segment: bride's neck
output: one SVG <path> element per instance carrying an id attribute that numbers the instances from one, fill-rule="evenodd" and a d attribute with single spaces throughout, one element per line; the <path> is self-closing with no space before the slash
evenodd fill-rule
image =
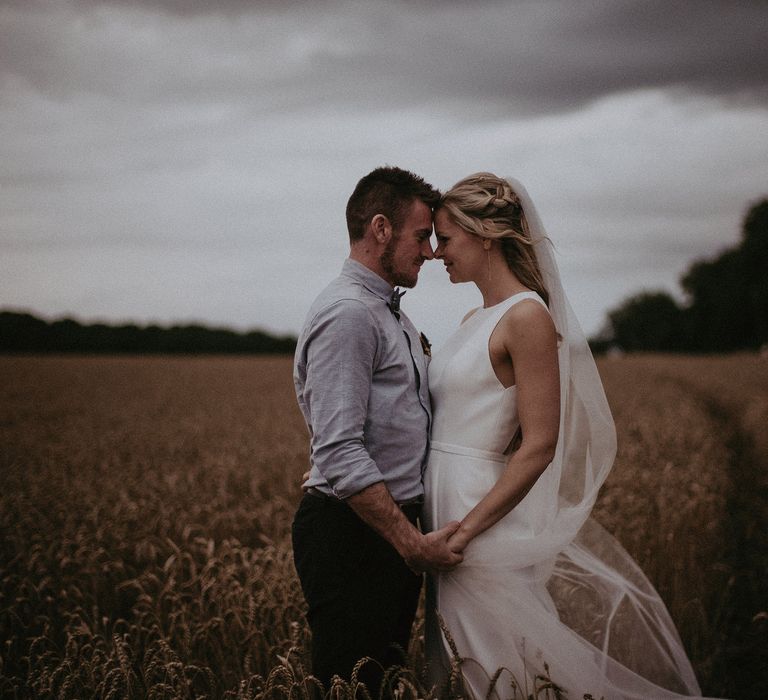
<path id="1" fill-rule="evenodd" d="M 519 280 L 506 264 L 491 266 L 490 270 L 484 275 L 474 281 L 482 295 L 483 299 L 483 306 L 487 308 L 507 299 L 514 294 L 529 290 Z"/>

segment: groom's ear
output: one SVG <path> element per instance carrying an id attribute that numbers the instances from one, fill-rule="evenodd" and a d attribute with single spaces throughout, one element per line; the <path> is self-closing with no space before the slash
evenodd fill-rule
<path id="1" fill-rule="evenodd" d="M 392 235 L 392 226 L 390 221 L 384 214 L 376 214 L 371 221 L 371 228 L 375 238 L 378 243 L 384 244 L 388 243 Z"/>

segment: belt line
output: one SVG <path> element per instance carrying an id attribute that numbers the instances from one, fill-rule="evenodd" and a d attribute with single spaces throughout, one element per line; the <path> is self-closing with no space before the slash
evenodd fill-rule
<path id="1" fill-rule="evenodd" d="M 506 463 L 508 457 L 502 453 L 459 445 L 437 441 L 431 441 L 430 445 L 430 449 L 438 452 L 453 454 L 502 463 Z"/>

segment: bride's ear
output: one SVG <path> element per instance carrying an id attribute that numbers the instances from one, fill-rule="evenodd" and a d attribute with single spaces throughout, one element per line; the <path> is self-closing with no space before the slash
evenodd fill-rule
<path id="1" fill-rule="evenodd" d="M 392 226 L 390 221 L 384 214 L 376 214 L 371 221 L 371 229 L 375 238 L 378 243 L 384 244 L 388 243 L 392 235 Z"/>

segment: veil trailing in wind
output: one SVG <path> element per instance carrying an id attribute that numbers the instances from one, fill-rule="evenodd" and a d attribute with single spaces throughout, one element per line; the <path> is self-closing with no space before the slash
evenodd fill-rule
<path id="1" fill-rule="evenodd" d="M 529 493 L 536 505 L 530 538 L 513 539 L 493 560 L 465 562 L 480 569 L 534 567 L 537 579 L 545 582 L 560 621 L 577 636 L 579 654 L 586 654 L 603 671 L 589 692 L 611 698 L 700 696 L 701 692 L 678 634 L 663 601 L 635 562 L 616 540 L 590 516 L 599 490 L 611 470 L 616 452 L 616 431 L 604 390 L 589 345 L 563 290 L 552 246 L 531 198 L 519 181 L 506 178 L 514 192 L 518 195 L 549 300 L 549 310 L 560 338 L 558 351 L 561 406 L 559 433 L 555 457 Z M 557 669 L 553 667 L 553 680 L 557 681 Z"/>

